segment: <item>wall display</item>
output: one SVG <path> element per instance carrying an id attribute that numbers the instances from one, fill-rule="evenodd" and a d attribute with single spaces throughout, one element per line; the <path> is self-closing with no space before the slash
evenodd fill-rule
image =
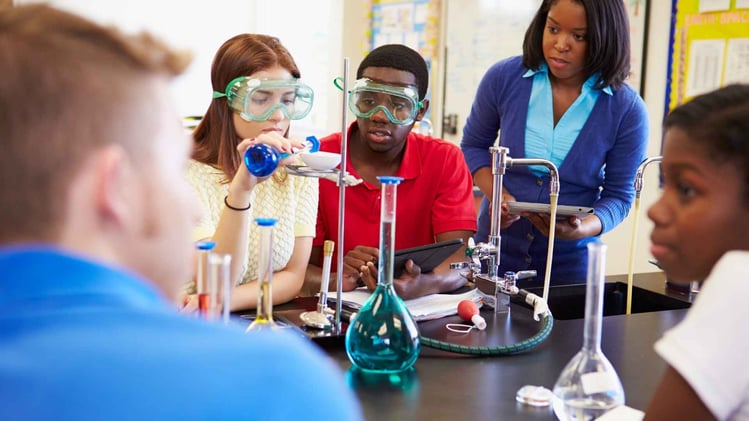
<path id="1" fill-rule="evenodd" d="M 698 95 L 732 83 L 740 82 L 749 83 L 749 0 L 673 0 L 673 7 L 670 37 L 670 52 L 666 100 L 666 112 Z"/>
<path id="2" fill-rule="evenodd" d="M 425 59 L 429 61 L 435 57 L 439 33 L 438 22 L 439 0 L 412 0 L 408 1 L 398 0 L 374 0 L 372 7 L 371 34 L 371 49 L 386 44 L 404 44 L 420 52 Z"/>
<path id="3" fill-rule="evenodd" d="M 433 87 L 434 75 L 431 69 L 436 56 L 439 34 L 439 22 L 440 0 L 373 0 L 371 7 L 371 49 L 387 44 L 403 44 L 419 52 L 425 60 L 430 71 L 429 87 Z M 431 106 L 423 117 L 428 121 L 432 120 L 432 111 Z M 424 133 L 429 134 L 433 125 L 429 122 Z M 431 88 L 425 97 L 431 99 Z M 417 122 L 414 128 L 418 129 L 421 123 Z"/>

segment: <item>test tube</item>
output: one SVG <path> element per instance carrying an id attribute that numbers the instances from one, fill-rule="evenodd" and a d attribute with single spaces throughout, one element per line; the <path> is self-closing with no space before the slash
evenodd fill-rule
<path id="1" fill-rule="evenodd" d="M 215 247 L 216 243 L 212 241 L 201 241 L 196 243 L 197 254 L 196 285 L 196 291 L 198 298 L 198 309 L 201 317 L 208 318 L 210 303 L 210 296 L 207 283 L 208 283 L 207 269 L 208 265 L 208 257 L 211 251 Z"/>
<path id="2" fill-rule="evenodd" d="M 211 253 L 208 257 L 208 271 L 209 275 L 208 280 L 209 291 L 210 297 L 209 318 L 213 320 L 221 320 L 224 324 L 228 324 L 230 319 L 230 301 L 232 285 L 230 276 L 231 262 L 231 254 Z"/>
<path id="3" fill-rule="evenodd" d="M 277 221 L 276 219 L 268 218 L 256 218 L 255 221 L 260 229 L 260 246 L 258 264 L 258 299 L 256 317 L 247 330 L 248 332 L 256 329 L 273 328 L 277 327 L 273 319 L 272 312 L 272 292 L 271 285 L 273 269 L 272 264 L 273 236 L 273 229 Z"/>

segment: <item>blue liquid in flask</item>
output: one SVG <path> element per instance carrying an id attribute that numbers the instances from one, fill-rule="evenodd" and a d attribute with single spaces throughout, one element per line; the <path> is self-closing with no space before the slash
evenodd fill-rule
<path id="1" fill-rule="evenodd" d="M 258 177 L 267 177 L 273 173 L 281 160 L 291 156 L 288 153 L 280 152 L 274 148 L 265 144 L 259 143 L 250 147 L 245 153 L 243 160 L 250 173 Z M 320 143 L 318 139 L 314 136 L 308 136 L 305 141 L 306 146 L 303 150 L 311 152 L 315 152 L 319 151 Z M 301 151 L 295 151 L 296 154 Z"/>
<path id="2" fill-rule="evenodd" d="M 387 373 L 397 373 L 410 369 L 416 361 L 420 348 L 418 326 L 402 299 L 396 293 L 393 286 L 394 241 L 395 217 L 395 195 L 397 184 L 402 180 L 398 177 L 378 177 L 382 184 L 382 199 L 380 253 L 378 264 L 378 286 L 361 308 L 350 324 L 347 330 L 345 344 L 348 357 L 356 367 L 366 372 Z"/>

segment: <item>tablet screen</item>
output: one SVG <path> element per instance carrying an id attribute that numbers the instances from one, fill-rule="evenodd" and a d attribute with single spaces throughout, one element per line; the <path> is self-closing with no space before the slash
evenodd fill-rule
<path id="1" fill-rule="evenodd" d="M 394 277 L 397 278 L 401 275 L 405 267 L 407 260 L 412 259 L 421 269 L 423 273 L 431 272 L 437 266 L 450 256 L 463 245 L 463 239 L 455 239 L 427 245 L 395 251 L 394 273 Z"/>
<path id="2" fill-rule="evenodd" d="M 524 202 L 506 202 L 509 212 L 517 214 L 524 212 L 544 213 L 549 214 L 552 212 L 549 204 Z M 557 217 L 564 217 L 575 216 L 581 219 L 587 216 L 595 213 L 594 209 L 590 207 L 563 205 L 557 205 Z"/>

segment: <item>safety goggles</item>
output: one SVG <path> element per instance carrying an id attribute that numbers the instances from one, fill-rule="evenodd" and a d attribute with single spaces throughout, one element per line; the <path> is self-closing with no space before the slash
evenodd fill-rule
<path id="1" fill-rule="evenodd" d="M 407 125 L 413 123 L 419 111 L 423 106 L 423 102 L 419 100 L 417 91 L 415 87 L 405 87 L 381 84 L 365 78 L 356 81 L 349 93 L 349 108 L 358 118 L 369 118 L 379 111 L 383 111 L 391 123 L 399 125 Z"/>
<path id="2" fill-rule="evenodd" d="M 228 84 L 225 93 L 213 91 L 213 98 L 226 97 L 228 105 L 233 111 L 238 112 L 243 119 L 249 121 L 267 121 L 275 111 L 280 109 L 286 118 L 293 120 L 303 119 L 310 111 L 313 105 L 314 93 L 312 88 L 296 79 L 275 80 L 269 79 L 259 79 L 243 76 L 234 79 Z"/>

